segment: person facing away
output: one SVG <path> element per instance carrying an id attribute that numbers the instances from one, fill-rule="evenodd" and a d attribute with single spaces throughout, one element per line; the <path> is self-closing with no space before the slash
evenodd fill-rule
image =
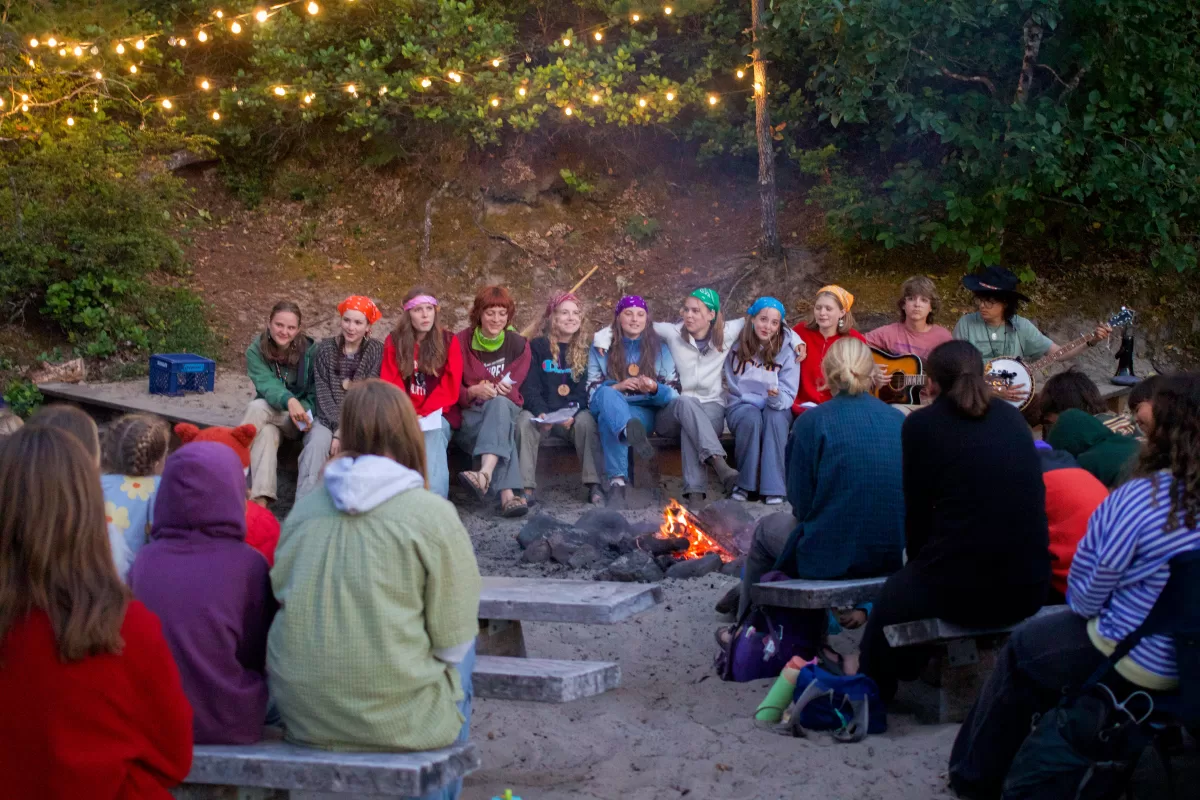
<path id="1" fill-rule="evenodd" d="M 738 473 L 726 462 L 726 453 L 720 439 L 726 424 L 725 413 L 726 399 L 723 383 L 723 368 L 730 347 L 743 331 L 743 318 L 725 320 L 718 292 L 703 286 L 691 292 L 682 302 L 679 322 L 653 322 L 651 326 L 655 334 L 667 347 L 675 364 L 679 385 L 678 395 L 655 417 L 655 428 L 661 436 L 680 439 L 683 475 L 683 499 L 686 504 L 693 504 L 707 499 L 709 477 L 706 468 L 711 467 L 726 494 L 734 489 Z M 606 326 L 597 331 L 592 344 L 603 354 L 612 346 L 614 334 L 611 327 Z M 789 340 L 788 350 L 794 349 Z"/>
<path id="2" fill-rule="evenodd" d="M 1087 470 L 1111 490 L 1126 480 L 1135 469 L 1142 446 L 1135 438 L 1116 433 L 1095 417 L 1082 409 L 1069 409 L 1059 414 L 1053 425 L 1045 435 L 1045 440 L 1057 450 L 1065 451 L 1076 458 L 1080 466 Z"/>
<path id="3" fill-rule="evenodd" d="M 797 578 L 829 580 L 887 575 L 899 569 L 902 564 L 904 505 L 900 443 L 904 415 L 869 394 L 876 366 L 865 343 L 847 337 L 834 343 L 825 356 L 823 370 L 832 399 L 802 414 L 793 426 L 787 448 L 787 496 L 793 510 L 764 517 L 756 526 L 743 580 L 739 617 L 750 605 L 750 587 L 767 571 L 777 568 Z"/>
<path id="4" fill-rule="evenodd" d="M 128 576 L 133 595 L 159 617 L 194 712 L 194 739 L 197 744 L 250 744 L 260 740 L 268 702 L 265 662 L 266 635 L 275 609 L 266 560 L 246 543 L 245 481 L 239 458 L 229 447 L 215 442 L 193 442 L 182 447 L 167 459 L 156 499 L 156 513 L 150 541 L 139 553 Z"/>
<path id="5" fill-rule="evenodd" d="M 338 424 L 341 403 L 346 392 L 353 383 L 380 376 L 384 345 L 370 336 L 371 327 L 378 321 L 381 315 L 374 302 L 365 296 L 355 295 L 346 298 L 338 306 L 340 333 L 319 343 L 314 354 L 314 421 L 310 438 L 306 442 L 306 447 L 313 447 L 313 458 L 303 462 L 296 493 L 298 499 L 315 487 L 327 456 L 336 455 L 340 447 Z"/>
<path id="6" fill-rule="evenodd" d="M 1061 413 L 1069 409 L 1080 409 L 1092 415 L 1112 431 L 1127 436 L 1140 437 L 1134 417 L 1130 414 L 1115 414 L 1107 410 L 1096 384 L 1086 375 L 1073 368 L 1049 377 L 1036 398 L 1033 415 L 1047 431 L 1053 426 Z"/>
<path id="7" fill-rule="evenodd" d="M 950 760 L 950 783 L 961 796 L 979 800 L 998 797 L 1015 755 L 1031 729 L 1031 721 L 1055 705 L 1068 687 L 1079 687 L 1112 654 L 1118 642 L 1133 633 L 1146 619 L 1168 582 L 1174 557 L 1200 550 L 1200 375 L 1165 377 L 1153 397 L 1153 416 L 1147 432 L 1147 446 L 1133 478 L 1112 493 L 1093 513 L 1069 571 L 1067 602 L 1073 612 L 1035 618 L 1018 627 L 998 655 L 996 664 L 956 737 Z M 1190 653 L 1182 658 L 1177 648 L 1189 638 L 1156 635 L 1144 637 L 1103 679 L 1119 702 L 1135 691 L 1170 692 L 1187 680 L 1200 680 L 1195 643 L 1185 644 Z"/>
<path id="8" fill-rule="evenodd" d="M 322 484 L 297 504 L 285 523 L 271 579 L 280 607 L 269 632 L 267 664 L 272 692 L 291 742 L 328 749 L 424 752 L 465 740 L 470 713 L 471 685 L 481 580 L 470 540 L 452 504 L 425 489 L 424 440 L 410 401 L 396 386 L 372 379 L 349 389 L 342 408 L 343 451 L 326 467 Z"/>
<path id="9" fill-rule="evenodd" d="M 1078 544 L 1085 535 L 1089 519 L 1099 505 L 1109 494 L 1108 490 L 1098 479 L 1080 466 L 1073 456 L 1063 451 L 1055 450 L 1043 441 L 1036 441 L 1036 445 L 1043 472 L 1043 479 L 1046 491 L 1046 507 L 1051 565 L 1051 588 L 1046 601 L 1046 605 L 1059 605 L 1065 603 L 1068 575 Z"/>
<path id="10" fill-rule="evenodd" d="M 97 458 L 66 430 L 30 425 L 0 441 L 0 620 L 0 773 L 5 797 L 50 800 L 109 798 L 116 800 L 171 800 L 170 789 L 187 777 L 192 761 L 192 713 L 158 620 L 141 602 L 133 600 L 115 570 L 108 541 Z"/>
<path id="11" fill-rule="evenodd" d="M 801 341 L 797 348 L 797 357 L 801 364 L 800 384 L 793 406 L 793 413 L 800 415 L 807 409 L 829 400 L 832 396 L 822 371 L 823 361 L 832 346 L 843 338 L 849 337 L 865 342 L 864 337 L 855 328 L 855 321 L 851 311 L 855 296 L 838 285 L 828 285 L 820 289 L 814 299 L 811 321 L 798 323 L 793 329 Z"/>
<path id="12" fill-rule="evenodd" d="M 886 581 L 868 621 L 862 644 L 862 671 L 875 680 L 885 700 L 895 695 L 898 680 L 915 680 L 931 654 L 923 647 L 891 649 L 883 632 L 886 626 L 920 619 L 939 618 L 966 625 L 1007 625 L 1034 614 L 1044 602 L 1051 575 L 1044 486 L 1038 457 L 1027 425 L 1017 409 L 993 395 L 983 376 L 983 361 L 977 349 L 968 342 L 952 341 L 935 348 L 927 365 L 935 400 L 907 417 L 902 430 L 905 531 L 908 560 L 904 567 Z"/>
<path id="13" fill-rule="evenodd" d="M 448 419 L 451 410 L 458 406 L 463 370 L 463 354 L 458 341 L 451 332 L 443 327 L 440 318 L 440 302 L 427 290 L 417 286 L 405 295 L 402 312 L 395 328 L 385 341 L 380 374 L 381 379 L 398 387 L 407 394 L 422 422 L 428 468 L 430 489 L 443 498 L 448 496 L 449 484 L 448 448 L 453 430 Z"/>
<path id="14" fill-rule="evenodd" d="M 125 581 L 136 555 L 148 540 L 153 519 L 154 500 L 169 444 L 170 428 L 164 419 L 148 414 L 129 414 L 117 419 L 104 433 L 101 448 L 102 472 L 101 483 L 105 498 L 105 507 L 110 539 L 119 576 Z"/>
<path id="15" fill-rule="evenodd" d="M 774 297 L 760 297 L 748 308 L 744 328 L 726 360 L 725 381 L 728 398 L 726 414 L 735 442 L 735 455 L 738 477 L 731 499 L 744 502 L 752 492 L 758 492 L 768 506 L 782 504 L 786 491 L 786 447 L 793 419 L 792 406 L 798 386 L 800 367 L 787 343 L 783 304 Z"/>
<path id="16" fill-rule="evenodd" d="M 608 504 L 615 508 L 625 507 L 630 447 L 644 460 L 654 457 L 654 450 L 648 439 L 662 410 L 677 396 L 678 379 L 670 351 L 655 332 L 646 301 L 639 296 L 624 296 L 616 304 L 612 326 L 612 346 L 605 354 L 593 345 L 589 354 L 588 379 L 591 412 L 597 419 L 608 487 Z"/>
<path id="17" fill-rule="evenodd" d="M 324 461 L 325 453 L 317 455 L 320 445 L 309 448 L 312 437 L 312 416 L 315 399 L 313 370 L 316 342 L 301 329 L 302 312 L 296 303 L 284 300 L 275 304 L 271 311 L 266 329 L 254 338 L 245 354 L 248 374 L 255 388 L 256 396 L 248 406 L 241 423 L 254 425 L 257 433 L 251 447 L 251 500 L 264 507 L 276 499 L 278 450 L 281 436 L 291 439 L 303 438 L 305 447 L 301 457 L 301 471 L 306 473 L 312 470 L 310 461 Z"/>
<path id="18" fill-rule="evenodd" d="M 543 334 L 530 342 L 531 370 L 523 386 L 524 408 L 517 421 L 520 466 L 526 501 L 533 502 L 537 485 L 536 475 L 539 449 L 542 438 L 549 435 L 572 441 L 580 461 L 580 476 L 589 504 L 598 505 L 604 502 L 598 469 L 600 447 L 595 419 L 588 410 L 587 371 L 590 335 L 583 328 L 583 302 L 573 293 L 559 292 L 550 297 L 543 321 Z M 572 410 L 576 412 L 561 422 L 547 424 L 536 420 L 548 414 Z"/>

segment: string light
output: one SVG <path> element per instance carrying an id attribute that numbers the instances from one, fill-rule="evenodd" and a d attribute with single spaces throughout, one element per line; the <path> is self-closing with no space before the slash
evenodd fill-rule
<path id="1" fill-rule="evenodd" d="M 5 102 L 3 97 L 0 97 L 0 108 L 3 108 Z"/>
<path id="2" fill-rule="evenodd" d="M 123 43 L 118 43 L 116 47 L 116 52 L 119 54 L 125 54 L 125 47 Z"/>
<path id="3" fill-rule="evenodd" d="M 595 103 L 599 103 L 601 99 L 601 95 L 597 93 L 593 93 L 591 96 L 592 101 Z"/>
<path id="4" fill-rule="evenodd" d="M 239 22 L 235 21 L 230 26 L 231 32 L 235 35 L 239 35 L 242 31 L 242 27 Z"/>
<path id="5" fill-rule="evenodd" d="M 31 57 L 28 61 L 28 63 L 31 68 L 35 68 L 36 65 L 34 60 Z"/>
<path id="6" fill-rule="evenodd" d="M 277 86 L 273 88 L 274 94 L 281 97 L 286 95 L 286 89 L 281 86 Z"/>
<path id="7" fill-rule="evenodd" d="M 494 97 L 490 100 L 490 104 L 494 107 L 498 107 L 500 104 L 500 100 Z"/>
<path id="8" fill-rule="evenodd" d="M 570 47 L 571 45 L 571 39 L 566 37 L 562 38 L 562 43 L 564 47 Z"/>
<path id="9" fill-rule="evenodd" d="M 665 6 L 663 10 L 665 15 L 670 16 L 673 12 L 673 8 L 670 6 Z"/>
<path id="10" fill-rule="evenodd" d="M 162 107 L 167 110 L 171 110 L 173 107 L 173 102 L 169 99 L 163 99 L 161 103 Z"/>
<path id="11" fill-rule="evenodd" d="M 674 101 L 675 97 L 675 93 L 669 90 L 666 94 L 666 99 L 669 101 Z"/>
<path id="12" fill-rule="evenodd" d="M 47 41 L 47 45 L 52 48 L 56 47 L 58 43 L 54 37 L 50 37 Z"/>
<path id="13" fill-rule="evenodd" d="M 640 21 L 641 17 L 640 18 L 640 14 L 635 13 L 631 15 L 632 22 L 636 23 Z"/>
<path id="14" fill-rule="evenodd" d="M 743 79 L 745 74 L 744 70 L 740 69 L 738 69 L 735 74 L 738 79 Z"/>
<path id="15" fill-rule="evenodd" d="M 263 9 L 259 9 L 259 10 L 255 12 L 255 18 L 259 23 L 263 23 L 267 21 L 269 14 L 267 10 Z"/>
<path id="16" fill-rule="evenodd" d="M 306 8 L 309 14 L 314 16 L 318 14 L 320 10 L 318 3 L 314 1 L 308 3 Z"/>
<path id="17" fill-rule="evenodd" d="M 140 39 L 135 42 L 135 49 L 140 50 L 138 51 L 144 50 L 145 46 L 145 41 L 142 39 Z"/>
<path id="18" fill-rule="evenodd" d="M 223 19 L 224 15 L 223 11 L 221 10 L 217 10 L 213 13 L 217 19 Z"/>
<path id="19" fill-rule="evenodd" d="M 302 101 L 306 104 L 311 104 L 311 103 L 315 95 L 310 94 L 306 94 Z"/>
<path id="20" fill-rule="evenodd" d="M 717 95 L 713 94 L 708 96 L 708 101 L 710 105 L 714 106 L 718 103 L 718 99 Z"/>
<path id="21" fill-rule="evenodd" d="M 31 48 L 37 48 L 39 45 L 39 40 L 35 38 L 32 38 L 29 43 Z"/>
<path id="22" fill-rule="evenodd" d="M 497 58 L 492 60 L 492 66 L 496 68 L 500 67 L 501 63 L 501 59 Z"/>
<path id="23" fill-rule="evenodd" d="M 518 92 L 519 96 L 524 97 L 526 96 L 527 92 L 526 88 L 523 86 L 518 88 Z"/>
<path id="24" fill-rule="evenodd" d="M 208 34 L 202 30 L 197 33 L 197 38 L 199 42 L 204 43 L 209 39 Z"/>
<path id="25" fill-rule="evenodd" d="M 21 99 L 23 103 L 24 103 L 28 102 L 30 98 L 28 94 L 21 93 Z"/>
<path id="26" fill-rule="evenodd" d="M 573 113 L 573 108 L 570 106 L 566 106 L 564 109 L 564 114 L 567 116 L 572 116 L 574 112 Z"/>
<path id="27" fill-rule="evenodd" d="M 183 38 L 179 38 L 181 39 L 178 39 L 178 46 L 181 47 L 186 47 L 187 45 L 187 40 Z"/>
<path id="28" fill-rule="evenodd" d="M 432 82 L 428 77 L 421 79 L 420 84 L 422 88 L 428 88 L 431 86 Z"/>
<path id="29" fill-rule="evenodd" d="M 639 98 L 638 103 L 639 107 L 643 107 L 642 108 L 646 107 L 647 103 L 646 99 L 644 98 Z"/>
<path id="30" fill-rule="evenodd" d="M 357 90 L 355 84 L 349 84 L 346 88 L 347 92 L 353 95 L 357 95 Z"/>
<path id="31" fill-rule="evenodd" d="M 211 87 L 210 83 L 207 79 L 203 79 L 199 84 L 201 89 L 205 91 L 209 91 Z"/>
<path id="32" fill-rule="evenodd" d="M 462 83 L 462 77 L 458 72 L 450 71 L 447 76 L 450 80 L 456 83 Z"/>
<path id="33" fill-rule="evenodd" d="M 66 49 L 62 47 L 59 51 L 60 58 L 61 57 L 65 57 L 67 53 Z"/>
<path id="34" fill-rule="evenodd" d="M 139 71 L 136 65 L 130 65 L 129 70 L 131 74 L 135 74 Z"/>
<path id="35" fill-rule="evenodd" d="M 763 84 L 756 82 L 753 87 L 755 94 L 763 94 Z"/>
<path id="36" fill-rule="evenodd" d="M 221 117 L 220 113 L 217 111 L 213 111 L 211 115 L 211 118 L 215 121 L 219 121 Z"/>
<path id="37" fill-rule="evenodd" d="M 386 85 L 381 85 L 378 90 L 379 97 L 383 97 L 387 94 L 388 88 Z"/>
<path id="38" fill-rule="evenodd" d="M 103 76 L 102 72 L 98 71 L 97 70 L 94 74 L 95 80 L 99 81 L 103 80 Z"/>
<path id="39" fill-rule="evenodd" d="M 75 125 L 75 121 L 73 117 L 68 117 L 66 120 L 66 124 L 69 126 L 73 127 Z"/>
<path id="40" fill-rule="evenodd" d="M 598 31 L 594 33 L 594 39 L 597 41 L 601 41 L 603 38 L 603 33 L 599 31 Z"/>
<path id="41" fill-rule="evenodd" d="M 29 108 L 28 104 L 22 104 L 21 108 L 22 112 L 28 112 Z"/>

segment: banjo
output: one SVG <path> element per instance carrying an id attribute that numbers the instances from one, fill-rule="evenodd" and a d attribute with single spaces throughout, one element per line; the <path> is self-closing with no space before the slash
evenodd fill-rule
<path id="1" fill-rule="evenodd" d="M 984 368 L 985 380 L 994 389 L 1020 388 L 1027 392 L 1024 401 L 1005 401 L 1023 411 L 1032 401 L 1036 388 L 1034 374 L 1045 369 L 1062 358 L 1062 354 L 1068 352 L 1082 344 L 1089 343 L 1097 339 L 1095 331 L 1067 343 L 1031 364 L 1015 358 L 997 358 L 986 363 Z M 1106 323 L 1111 327 L 1119 327 L 1133 323 L 1135 313 L 1132 309 L 1122 306 L 1120 311 L 1112 316 Z"/>

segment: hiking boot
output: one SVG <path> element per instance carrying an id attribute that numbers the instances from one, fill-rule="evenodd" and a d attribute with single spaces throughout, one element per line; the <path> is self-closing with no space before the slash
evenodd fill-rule
<path id="1" fill-rule="evenodd" d="M 630 419 L 625 428 L 626 441 L 633 450 L 636 456 L 644 460 L 651 460 L 655 454 L 654 446 L 649 442 L 647 431 L 641 421 L 635 417 Z"/>
<path id="2" fill-rule="evenodd" d="M 723 456 L 713 456 L 707 461 L 714 470 L 723 487 L 724 491 L 728 494 L 734 490 L 739 476 L 739 471 L 730 466 Z"/>

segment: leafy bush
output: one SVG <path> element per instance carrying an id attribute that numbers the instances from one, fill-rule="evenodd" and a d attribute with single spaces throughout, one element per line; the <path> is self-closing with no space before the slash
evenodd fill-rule
<path id="1" fill-rule="evenodd" d="M 568 169 L 561 169 L 560 174 L 570 191 L 580 195 L 584 195 L 592 193 L 595 189 L 594 185 L 583 177 Z"/>
<path id="2" fill-rule="evenodd" d="M 661 225 L 655 218 L 635 215 L 628 220 L 625 229 L 627 234 L 638 244 L 643 246 L 650 242 L 661 230 Z"/>
<path id="3" fill-rule="evenodd" d="M 35 411 L 43 402 L 43 396 L 32 382 L 22 379 L 13 379 L 7 385 L 3 394 L 4 402 L 8 404 L 14 413 L 23 418 L 27 417 Z"/>

